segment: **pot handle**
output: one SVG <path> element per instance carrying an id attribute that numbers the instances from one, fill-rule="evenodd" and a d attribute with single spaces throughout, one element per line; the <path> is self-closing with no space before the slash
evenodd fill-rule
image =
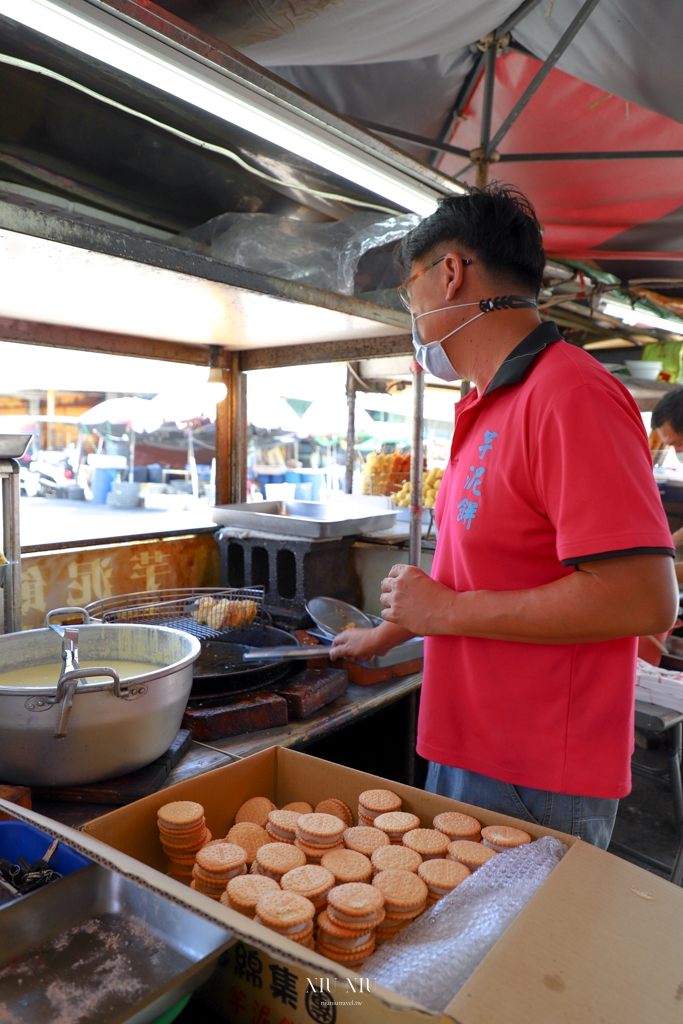
<path id="1" fill-rule="evenodd" d="M 45 617 L 44 626 L 48 628 L 51 624 L 51 620 L 52 616 L 57 615 L 73 614 L 79 612 L 81 613 L 83 620 L 83 624 L 89 624 L 91 621 L 91 617 L 85 608 L 77 607 L 61 607 L 48 611 Z"/>
<path id="2" fill-rule="evenodd" d="M 78 692 L 88 692 L 110 690 L 119 698 L 125 697 L 125 693 L 121 689 L 121 685 L 119 677 L 116 671 L 109 667 L 92 668 L 76 669 L 66 673 L 59 679 L 54 704 L 62 703 L 58 725 L 53 737 L 58 740 L 66 737 L 67 725 L 73 705 L 73 697 Z M 108 682 L 85 686 L 79 688 L 79 679 L 88 678 L 94 676 L 109 677 Z"/>

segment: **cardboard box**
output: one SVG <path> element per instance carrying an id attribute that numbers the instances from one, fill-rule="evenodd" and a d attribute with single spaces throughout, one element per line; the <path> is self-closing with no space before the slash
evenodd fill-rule
<path id="1" fill-rule="evenodd" d="M 679 958 L 683 943 L 683 891 L 658 877 L 572 837 L 285 749 L 276 747 L 172 787 L 99 818 L 84 827 L 85 833 L 111 846 L 110 857 L 136 858 L 138 871 L 146 881 L 231 926 L 237 940 L 205 993 L 210 1004 L 235 1024 L 371 1024 L 398 1021 L 415 1024 L 428 1018 L 465 1024 L 561 1024 L 645 1024 L 650 1021 L 680 1023 L 683 1018 L 683 983 Z M 362 978 L 157 873 L 167 868 L 156 828 L 156 810 L 170 800 L 195 799 L 205 807 L 208 825 L 215 836 L 225 835 L 241 802 L 253 795 L 267 795 L 279 806 L 297 799 L 313 803 L 335 794 L 355 809 L 360 791 L 376 787 L 390 788 L 402 796 L 405 809 L 417 813 L 426 827 L 440 810 L 459 810 L 472 814 L 485 824 L 513 824 L 537 837 L 552 834 L 566 842 L 571 849 L 440 1017 L 388 990 L 371 986 Z"/>

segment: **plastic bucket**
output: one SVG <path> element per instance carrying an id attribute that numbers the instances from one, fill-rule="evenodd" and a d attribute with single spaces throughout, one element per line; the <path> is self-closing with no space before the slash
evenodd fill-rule
<path id="1" fill-rule="evenodd" d="M 93 471 L 91 485 L 93 496 L 92 500 L 94 504 L 105 504 L 107 496 L 117 475 L 117 470 L 112 468 L 96 467 Z"/>

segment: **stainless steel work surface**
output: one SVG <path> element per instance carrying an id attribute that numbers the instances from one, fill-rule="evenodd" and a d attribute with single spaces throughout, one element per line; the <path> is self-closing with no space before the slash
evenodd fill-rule
<path id="1" fill-rule="evenodd" d="M 373 509 L 371 513 L 366 507 L 343 503 L 330 503 L 307 501 L 266 501 L 260 502 L 218 506 L 213 509 L 213 519 L 218 525 L 248 529 L 298 537 L 320 538 L 348 536 L 391 528 L 396 522 L 396 512 Z"/>
<path id="2" fill-rule="evenodd" d="M 4 909 L 0 917 L 0 1006 L 4 1012 L 0 1018 L 18 1024 L 61 1024 L 76 1020 L 99 1024 L 148 1024 L 209 977 L 218 956 L 231 943 L 231 933 L 214 923 L 112 871 L 93 864 Z"/>
<path id="3" fill-rule="evenodd" d="M 28 432 L 23 434 L 0 434 L 0 458 L 20 458 L 24 455 L 33 435 Z"/>

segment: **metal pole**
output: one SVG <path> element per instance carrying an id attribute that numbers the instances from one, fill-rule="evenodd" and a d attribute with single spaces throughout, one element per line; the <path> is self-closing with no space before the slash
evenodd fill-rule
<path id="1" fill-rule="evenodd" d="M 494 136 L 486 145 L 486 158 L 491 155 L 522 111 L 531 99 L 597 5 L 600 0 L 585 0 L 585 2 L 572 22 L 553 49 L 541 67 Z"/>
<path id="2" fill-rule="evenodd" d="M 495 40 L 490 39 L 485 54 L 485 74 L 480 133 L 480 146 L 478 150 L 474 150 L 470 155 L 473 159 L 476 167 L 476 187 L 481 189 L 485 187 L 488 181 L 489 165 L 489 156 L 488 147 L 491 130 L 493 100 L 495 83 L 496 61 L 498 48 Z"/>
<path id="3" fill-rule="evenodd" d="M 239 352 L 230 352 L 230 380 L 228 397 L 230 421 L 230 503 L 243 503 L 246 499 L 246 376 L 241 370 Z"/>
<path id="4" fill-rule="evenodd" d="M 410 487 L 410 522 L 409 545 L 409 564 L 420 567 L 421 557 L 422 529 L 422 488 L 423 466 L 423 436 L 424 374 L 414 363 L 413 376 L 413 428 L 411 458 Z"/>
<path id="5" fill-rule="evenodd" d="M 352 494 L 353 490 L 353 475 L 355 456 L 355 409 L 356 387 L 356 379 L 350 365 L 347 368 L 347 377 L 346 390 L 348 409 L 346 460 L 345 493 Z"/>
<path id="6" fill-rule="evenodd" d="M 4 554 L 11 564 L 6 569 L 3 598 L 4 624 L 4 633 L 21 631 L 21 554 L 20 531 L 20 498 L 19 463 L 12 459 L 0 461 L 0 478 L 2 482 L 1 494 L 2 500 L 2 542 Z"/>

